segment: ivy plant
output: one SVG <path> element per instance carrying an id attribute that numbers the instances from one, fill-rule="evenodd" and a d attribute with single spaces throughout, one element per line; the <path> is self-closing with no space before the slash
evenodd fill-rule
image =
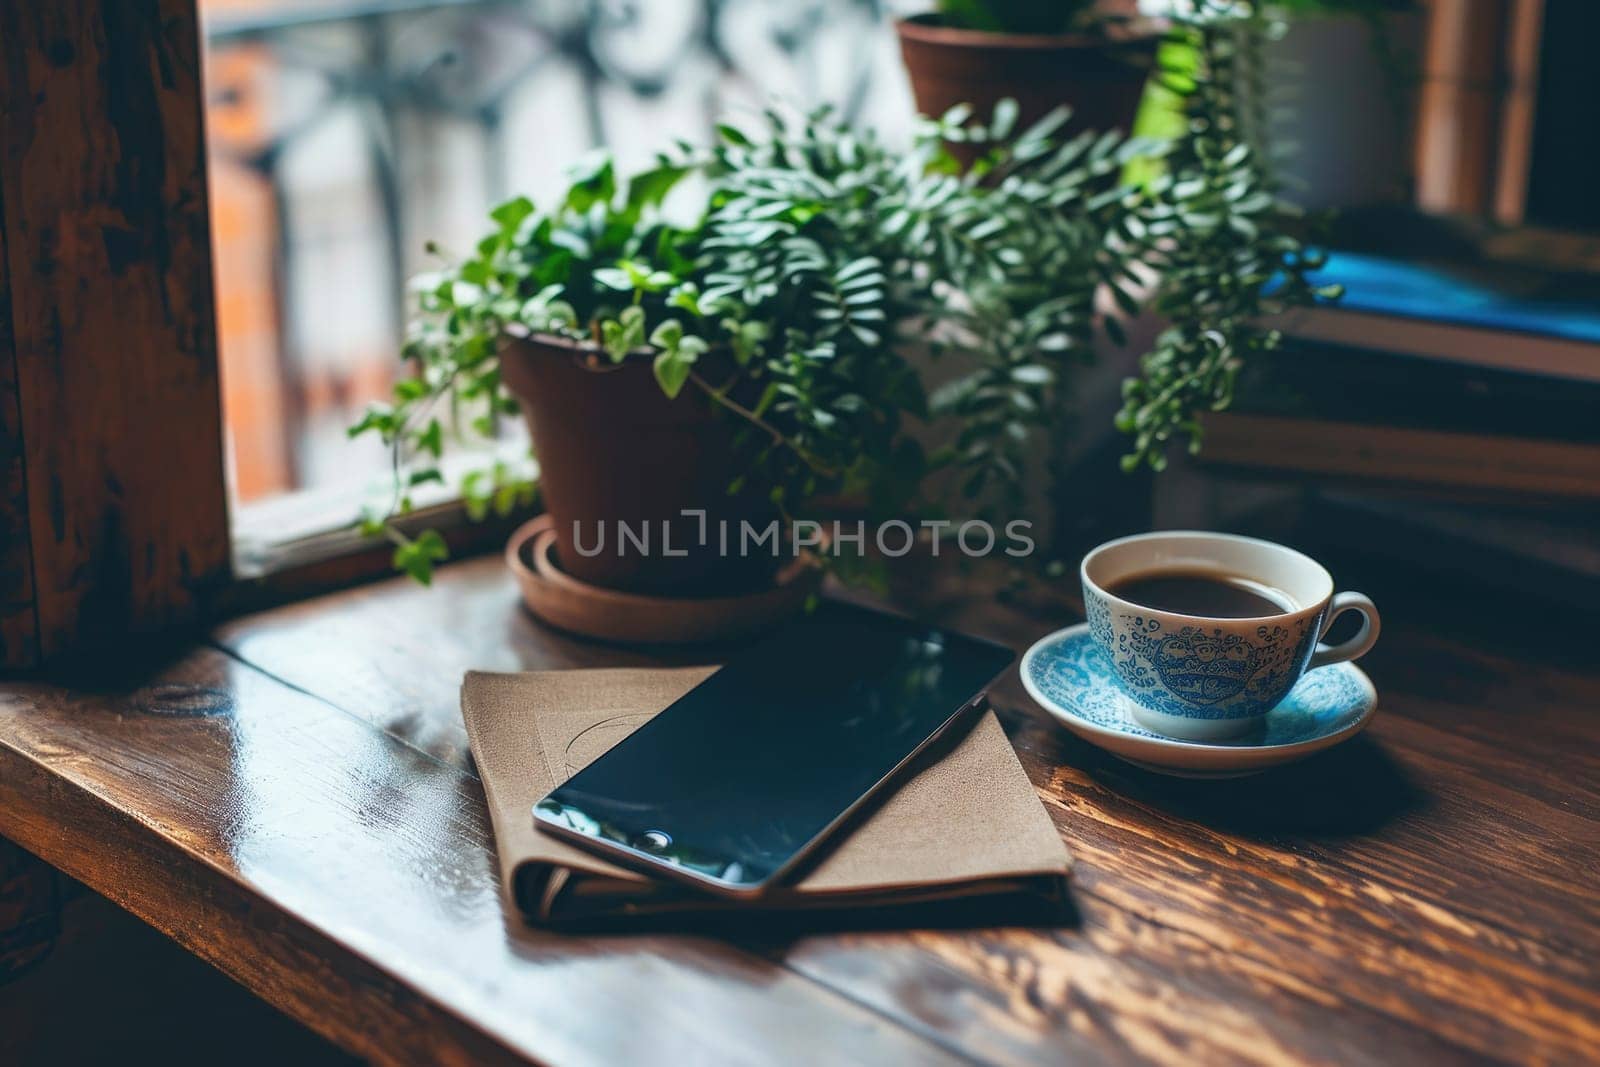
<path id="1" fill-rule="evenodd" d="M 693 236 L 663 220 L 660 203 L 692 168 L 663 154 L 656 166 L 620 183 L 611 158 L 602 152 L 572 168 L 568 189 L 544 212 L 525 197 L 511 199 L 491 211 L 492 229 L 461 262 L 413 281 L 420 312 L 411 320 L 402 353 L 410 372 L 395 385 L 390 402 L 370 405 L 349 435 L 376 434 L 391 448 L 395 478 L 392 499 L 363 516 L 362 530 L 394 541 L 396 566 L 424 582 L 447 551 L 436 532 L 408 538 L 393 520 L 412 511 L 411 488 L 443 479 L 439 466 L 447 434 L 493 437 L 500 418 L 518 413 L 518 405 L 501 383 L 498 354 L 506 337 L 546 333 L 586 341 L 618 363 L 649 347 L 646 322 L 662 320 L 693 266 L 683 250 Z M 501 461 L 467 473 L 460 488 L 471 515 L 506 514 L 532 501 L 535 487 L 524 471 Z M 681 387 L 684 368 L 705 345 L 699 338 L 681 338 L 670 344 L 657 337 L 656 374 L 669 394 Z"/>

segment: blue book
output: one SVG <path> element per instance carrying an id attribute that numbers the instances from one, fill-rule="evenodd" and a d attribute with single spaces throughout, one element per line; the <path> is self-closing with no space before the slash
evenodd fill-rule
<path id="1" fill-rule="evenodd" d="M 1559 299 L 1546 295 L 1521 295 L 1430 265 L 1350 252 L 1335 252 L 1313 278 L 1318 284 L 1343 284 L 1346 296 L 1336 303 L 1289 312 L 1273 323 L 1289 335 L 1311 340 L 1557 378 L 1600 381 L 1600 291 L 1594 299 Z"/>

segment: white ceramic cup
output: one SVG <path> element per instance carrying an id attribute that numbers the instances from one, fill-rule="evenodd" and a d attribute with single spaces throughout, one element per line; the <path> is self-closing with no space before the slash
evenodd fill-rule
<path id="1" fill-rule="evenodd" d="M 1112 665 L 1130 700 L 1132 717 L 1152 731 L 1188 741 L 1218 740 L 1243 733 L 1280 702 L 1307 670 L 1360 657 L 1376 643 L 1380 627 L 1379 613 L 1369 598 L 1357 592 L 1336 592 L 1328 570 L 1303 553 L 1273 542 L 1224 533 L 1173 531 L 1142 534 L 1107 542 L 1087 554 L 1079 567 L 1091 635 Z M 1191 616 L 1158 610 L 1122 599 L 1109 590 L 1128 578 L 1167 570 L 1245 580 L 1286 605 L 1285 612 L 1253 618 Z M 1348 609 L 1360 612 L 1364 620 L 1358 634 L 1333 647 L 1320 642 L 1335 618 Z"/>

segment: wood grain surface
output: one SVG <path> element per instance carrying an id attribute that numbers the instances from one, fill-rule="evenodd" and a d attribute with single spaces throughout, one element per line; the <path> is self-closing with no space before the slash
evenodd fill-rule
<path id="1" fill-rule="evenodd" d="M 1361 584 L 1386 606 L 1385 638 L 1368 662 L 1383 704 L 1368 734 L 1299 767 L 1232 782 L 1183 782 L 1138 771 L 1062 732 L 1007 681 L 993 699 L 1027 770 L 1076 859 L 1073 918 L 1051 927 L 1010 925 L 1003 915 L 917 931 L 870 925 L 585 936 L 531 932 L 506 913 L 495 885 L 487 820 L 460 724 L 456 695 L 462 671 L 713 661 L 727 649 L 680 650 L 667 656 L 564 638 L 527 618 L 498 560 L 450 565 L 430 592 L 391 581 L 244 618 L 217 629 L 210 643 L 124 677 L 0 686 L 0 831 L 116 900 L 343 1047 L 387 1063 L 533 1059 L 545 1063 L 1104 1062 L 1222 1063 L 1585 1062 L 1600 1039 L 1600 758 L 1593 744 L 1600 671 L 1581 642 L 1496 624 L 1500 613 L 1461 612 L 1425 593 L 1408 609 L 1395 588 Z M 951 584 L 928 590 L 917 610 L 1020 645 L 1072 619 L 1059 598 L 1008 606 Z"/>
<path id="2" fill-rule="evenodd" d="M 130 630 L 158 630 L 193 617 L 198 602 L 228 577 L 227 519 L 202 130 L 198 30 L 194 0 L 147 0 L 137 3 L 61 0 L 0 6 L 0 324 L 0 666 L 18 666 Z"/>
<path id="3" fill-rule="evenodd" d="M 11 326 L 11 302 L 4 228 L 4 184 L 0 181 L 0 665 L 29 666 L 38 660 L 36 603 L 33 590 L 32 552 L 15 348 Z"/>

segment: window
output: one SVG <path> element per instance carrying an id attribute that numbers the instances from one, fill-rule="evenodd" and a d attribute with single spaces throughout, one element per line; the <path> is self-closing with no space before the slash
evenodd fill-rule
<path id="1" fill-rule="evenodd" d="M 241 553 L 262 552 L 261 540 L 301 536 L 351 521 L 364 492 L 383 480 L 388 457 L 375 440 L 348 441 L 344 431 L 367 403 L 385 397 L 395 377 L 399 339 L 409 308 L 403 281 L 431 265 L 425 244 L 435 240 L 446 255 L 478 239 L 491 204 L 521 192 L 537 198 L 558 182 L 564 165 L 601 145 L 613 150 L 623 167 L 646 164 L 668 137 L 702 141 L 711 121 L 775 95 L 812 103 L 828 102 L 889 130 L 907 125 L 911 107 L 884 5 L 876 0 L 587 0 L 565 3 L 491 0 L 201 0 L 218 310 L 227 446 Z"/>

